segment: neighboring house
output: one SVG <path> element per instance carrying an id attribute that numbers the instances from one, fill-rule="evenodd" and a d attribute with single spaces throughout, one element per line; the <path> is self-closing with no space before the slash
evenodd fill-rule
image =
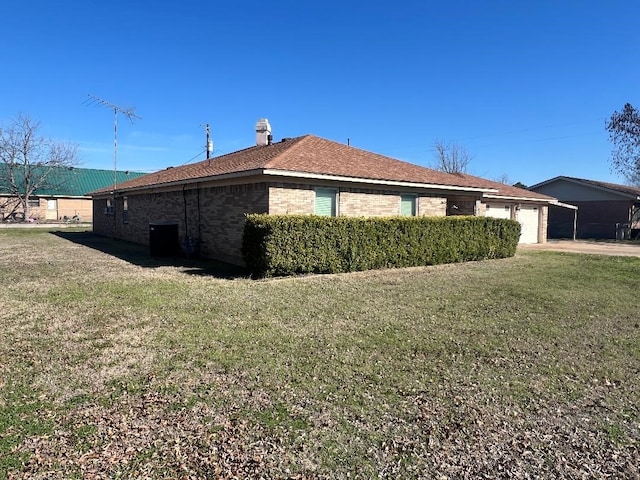
<path id="1" fill-rule="evenodd" d="M 620 238 L 622 229 L 628 229 L 632 223 L 636 222 L 640 207 L 640 188 L 617 184 L 564 176 L 559 176 L 531 186 L 530 190 L 555 197 L 560 201 L 574 205 L 578 208 L 576 221 L 576 238 Z M 574 221 L 574 216 L 565 210 L 552 207 L 549 212 L 549 238 L 564 238 L 569 237 Z"/>
<path id="2" fill-rule="evenodd" d="M 273 142 L 267 121 L 257 124 L 257 146 L 193 164 L 163 170 L 119 184 L 115 192 L 110 188 L 94 192 L 94 232 L 150 246 L 151 251 L 177 251 L 179 244 L 187 252 L 197 244 L 202 256 L 242 264 L 240 249 L 246 213 L 339 215 L 350 216 L 429 216 L 493 214 L 494 204 L 501 217 L 508 207 L 510 218 L 520 219 L 521 212 L 535 209 L 535 221 L 530 222 L 533 233 L 525 233 L 524 242 L 542 242 L 546 241 L 546 210 L 554 198 L 467 175 L 443 173 L 310 135 Z"/>
<path id="3" fill-rule="evenodd" d="M 118 184 L 145 174 L 137 172 L 89 169 L 73 167 L 56 167 L 47 173 L 46 180 L 41 187 L 36 189 L 28 199 L 30 217 L 39 221 L 63 221 L 67 219 L 71 219 L 75 216 L 83 222 L 92 222 L 93 213 L 92 202 L 89 193 L 95 190 L 112 186 L 115 179 Z M 7 179 L 8 167 L 0 163 L 0 215 L 4 218 L 13 212 L 22 212 L 16 197 L 10 195 L 11 188 Z"/>

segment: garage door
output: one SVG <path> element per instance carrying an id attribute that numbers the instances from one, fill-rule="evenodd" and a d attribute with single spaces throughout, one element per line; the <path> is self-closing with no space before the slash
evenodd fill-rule
<path id="1" fill-rule="evenodd" d="M 538 243 L 539 210 L 538 207 L 528 206 L 521 206 L 517 213 L 517 219 L 520 223 L 522 229 L 519 243 Z"/>
<path id="2" fill-rule="evenodd" d="M 498 218 L 511 219 L 511 209 L 510 205 L 506 204 L 487 204 L 485 212 L 485 216 L 489 217 Z"/>

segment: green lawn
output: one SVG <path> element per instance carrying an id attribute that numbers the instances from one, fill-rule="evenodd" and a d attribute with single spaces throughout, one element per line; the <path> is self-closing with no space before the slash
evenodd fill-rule
<path id="1" fill-rule="evenodd" d="M 640 280 L 640 259 L 540 252 L 518 253 L 515 258 L 432 267 L 254 281 L 235 270 L 212 263 L 186 261 L 174 265 L 149 259 L 144 248 L 71 230 L 60 232 L 2 229 L 0 239 L 0 478 L 481 478 L 604 478 L 636 478 L 640 473 L 640 320 L 637 303 Z"/>

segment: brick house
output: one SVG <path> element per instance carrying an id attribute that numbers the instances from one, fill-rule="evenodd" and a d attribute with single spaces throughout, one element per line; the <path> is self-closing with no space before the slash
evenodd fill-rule
<path id="1" fill-rule="evenodd" d="M 39 186 L 32 193 L 28 200 L 30 217 L 41 222 L 52 221 L 61 221 L 78 216 L 82 222 L 92 222 L 93 213 L 92 200 L 89 192 L 108 186 L 113 185 L 115 179 L 120 183 L 145 174 L 138 172 L 131 172 L 80 168 L 74 167 L 51 167 L 39 173 L 38 167 L 33 167 L 33 176 L 38 180 L 44 177 Z M 22 210 L 16 196 L 12 194 L 14 190 L 9 176 L 13 173 L 16 185 L 20 186 L 22 167 L 17 165 L 11 173 L 9 165 L 3 164 L 0 167 L 0 215 L 2 219 L 16 213 L 20 214 Z"/>
<path id="2" fill-rule="evenodd" d="M 257 127 L 257 146 L 188 165 L 163 170 L 119 184 L 116 191 L 105 189 L 93 192 L 94 232 L 150 246 L 152 250 L 155 242 L 167 242 L 184 250 L 197 242 L 201 256 L 242 264 L 240 249 L 246 213 L 372 216 L 417 215 L 423 216 L 482 215 L 491 212 L 492 204 L 500 205 L 503 216 L 505 204 L 515 219 L 518 208 L 536 206 L 535 241 L 546 241 L 546 207 L 554 198 L 464 174 L 448 174 L 401 161 L 311 135 L 273 142 L 267 122 L 259 121 Z"/>
<path id="3" fill-rule="evenodd" d="M 567 210 L 552 206 L 549 211 L 549 238 L 565 238 L 570 237 L 574 222 L 576 229 L 576 238 L 585 238 L 612 239 L 621 237 L 621 228 L 637 223 L 640 212 L 640 188 L 630 186 L 564 176 L 558 176 L 529 187 L 532 191 L 556 197 L 559 201 L 568 203 L 577 207 L 577 217 Z"/>

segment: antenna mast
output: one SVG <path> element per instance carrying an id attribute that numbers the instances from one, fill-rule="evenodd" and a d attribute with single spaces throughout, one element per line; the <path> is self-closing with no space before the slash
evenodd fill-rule
<path id="1" fill-rule="evenodd" d="M 114 195 L 117 185 L 117 117 L 118 113 L 125 115 L 133 125 L 134 119 L 142 119 L 134 113 L 134 107 L 124 108 L 109 102 L 96 96 L 88 94 L 89 99 L 87 99 L 84 103 L 88 105 L 95 105 L 104 106 L 113 110 L 114 112 L 114 188 Z"/>

